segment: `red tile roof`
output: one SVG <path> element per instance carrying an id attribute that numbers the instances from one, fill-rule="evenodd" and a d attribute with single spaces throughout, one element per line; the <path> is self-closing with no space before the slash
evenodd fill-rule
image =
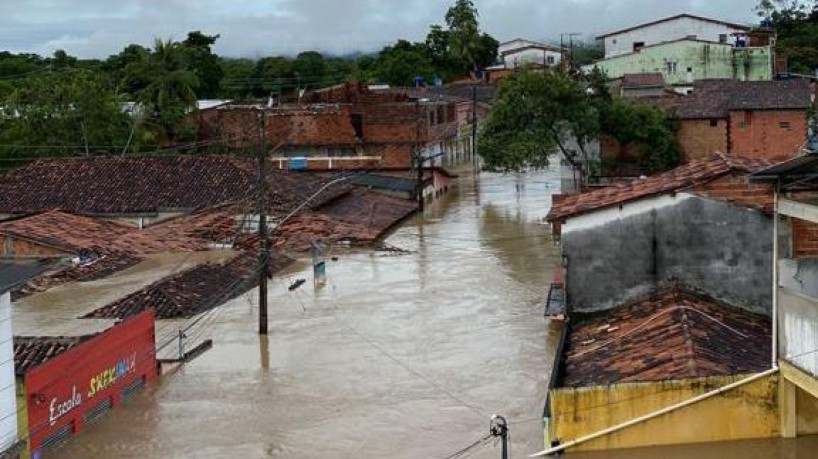
<path id="1" fill-rule="evenodd" d="M 731 307 L 706 296 L 675 288 L 667 292 L 622 306 L 605 315 L 574 325 L 570 331 L 564 356 L 564 386 L 576 387 L 633 382 L 654 381 L 760 372 L 770 367 L 771 324 L 768 318 Z"/>
<path id="2" fill-rule="evenodd" d="M 23 376 L 30 370 L 40 365 L 62 353 L 76 346 L 95 335 L 87 335 L 89 336 L 71 337 L 20 337 L 16 336 L 13 338 L 15 373 L 18 376 Z"/>
<path id="3" fill-rule="evenodd" d="M 194 211 L 253 197 L 257 181 L 256 161 L 220 155 L 197 156 L 149 157 L 97 157 L 62 159 L 44 159 L 4 174 L 0 186 L 0 213 L 24 213 L 41 212 L 57 209 L 78 214 L 94 215 L 155 213 L 165 210 Z M 271 212 L 288 212 L 303 202 L 305 198 L 325 184 L 326 180 L 309 177 L 301 177 L 271 169 L 268 174 L 270 194 L 269 201 Z M 347 191 L 349 187 L 343 183 L 327 188 L 308 208 L 312 208 Z"/>
<path id="4" fill-rule="evenodd" d="M 692 161 L 673 170 L 643 179 L 635 180 L 627 184 L 620 184 L 566 197 L 553 205 L 547 216 L 549 222 L 561 221 L 574 216 L 623 204 L 645 198 L 684 190 L 707 183 L 731 172 L 752 173 L 772 165 L 769 161 L 765 160 L 723 155 L 718 154 L 708 158 Z"/>
<path id="5" fill-rule="evenodd" d="M 109 247 L 121 236 L 133 232 L 134 228 L 107 220 L 80 216 L 56 210 L 50 211 L 21 218 L 0 222 L 0 234 L 31 241 L 40 244 L 74 253 L 87 249 L 94 250 Z"/>

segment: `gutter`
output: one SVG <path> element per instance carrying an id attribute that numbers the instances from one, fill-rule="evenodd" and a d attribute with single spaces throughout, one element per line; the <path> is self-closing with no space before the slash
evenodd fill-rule
<path id="1" fill-rule="evenodd" d="M 614 426 L 592 433 L 559 445 L 528 456 L 532 458 L 548 456 L 587 442 L 619 431 L 653 419 L 718 395 L 736 388 L 764 378 L 777 373 L 780 369 L 775 365 L 774 367 L 761 373 L 756 374 L 687 400 L 661 409 Z"/>

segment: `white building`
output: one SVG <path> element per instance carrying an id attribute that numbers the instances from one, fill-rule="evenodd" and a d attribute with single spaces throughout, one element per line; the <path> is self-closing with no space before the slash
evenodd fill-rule
<path id="1" fill-rule="evenodd" d="M 600 35 L 596 39 L 604 42 L 605 59 L 638 51 L 644 47 L 686 38 L 694 38 L 701 41 L 735 44 L 737 37 L 744 37 L 751 30 L 750 26 L 687 14 L 681 14 L 674 16 L 634 26 Z"/>
<path id="2" fill-rule="evenodd" d="M 514 69 L 519 68 L 526 64 L 537 64 L 548 67 L 558 65 L 562 59 L 562 52 L 560 48 L 555 46 L 523 39 L 515 39 L 510 41 L 500 44 L 498 48 L 498 53 L 503 64 L 506 69 Z"/>

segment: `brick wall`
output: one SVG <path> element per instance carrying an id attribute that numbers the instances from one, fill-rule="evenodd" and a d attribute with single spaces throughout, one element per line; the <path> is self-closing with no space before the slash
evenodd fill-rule
<path id="1" fill-rule="evenodd" d="M 692 191 L 697 194 L 743 206 L 757 209 L 772 212 L 774 196 L 772 187 L 767 184 L 750 184 L 746 174 L 736 174 L 727 175 L 703 185 L 697 187 Z"/>
<path id="2" fill-rule="evenodd" d="M 805 143 L 807 136 L 807 113 L 802 110 L 791 110 L 789 111 L 733 111 L 730 115 L 730 153 L 735 155 L 759 158 L 776 159 L 787 159 L 797 156 L 799 152 L 799 147 Z"/>
<path id="3" fill-rule="evenodd" d="M 51 256 L 66 255 L 66 251 L 42 245 L 29 241 L 9 236 L 0 236 L 0 254 L 6 257 L 24 257 Z"/>
<path id="4" fill-rule="evenodd" d="M 689 161 L 709 156 L 716 152 L 726 153 L 729 151 L 728 144 L 728 121 L 724 119 L 704 120 L 693 119 L 689 120 L 682 120 L 677 134 L 677 138 L 685 161 Z"/>
<path id="5" fill-rule="evenodd" d="M 801 219 L 791 218 L 793 258 L 818 257 L 818 224 L 812 223 Z"/>

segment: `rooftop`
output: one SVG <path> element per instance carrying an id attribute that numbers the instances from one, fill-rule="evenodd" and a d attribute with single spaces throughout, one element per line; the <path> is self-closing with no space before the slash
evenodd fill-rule
<path id="1" fill-rule="evenodd" d="M 563 385 L 567 387 L 580 387 L 632 382 L 656 381 L 760 372 L 770 367 L 771 326 L 768 318 L 737 309 L 701 294 L 674 288 L 661 294 L 622 306 L 605 315 L 573 325 L 568 338 L 564 361 Z"/>
<path id="2" fill-rule="evenodd" d="M 717 154 L 705 159 L 695 160 L 669 171 L 643 179 L 638 179 L 626 184 L 618 184 L 579 194 L 567 196 L 553 205 L 547 216 L 549 222 L 559 221 L 582 214 L 623 204 L 645 198 L 685 190 L 707 183 L 732 172 L 753 173 L 772 164 L 765 160 Z"/>
<path id="3" fill-rule="evenodd" d="M 694 83 L 692 94 L 678 100 L 678 115 L 684 119 L 700 119 L 727 118 L 731 110 L 808 110 L 811 106 L 811 94 L 810 85 L 807 80 L 799 79 L 780 81 L 742 81 L 726 80 L 699 80 Z"/>
<path id="4" fill-rule="evenodd" d="M 112 246 L 119 236 L 133 232 L 135 228 L 107 220 L 81 216 L 55 210 L 6 221 L 0 221 L 0 234 L 23 239 L 65 251 L 69 253 L 76 253 L 85 249 L 103 250 Z"/>
<path id="5" fill-rule="evenodd" d="M 44 363 L 54 357 L 78 345 L 94 335 L 70 337 L 27 337 L 15 336 L 13 340 L 15 371 L 16 376 L 23 376 L 30 370 Z"/>
<path id="6" fill-rule="evenodd" d="M 250 253 L 241 253 L 228 260 L 220 262 L 211 262 L 192 267 L 169 277 L 161 279 L 123 298 L 110 303 L 83 316 L 84 319 L 124 319 L 138 314 L 149 308 L 154 309 L 157 319 L 188 318 L 216 307 L 246 291 L 258 280 L 255 274 L 257 261 L 255 255 Z M 289 264 L 292 260 L 280 254 L 274 254 L 271 264 L 274 272 Z"/>
<path id="7" fill-rule="evenodd" d="M 602 39 L 609 36 L 623 33 L 654 25 L 683 18 L 689 18 L 712 23 L 719 24 L 738 29 L 749 31 L 752 28 L 744 24 L 743 24 L 705 17 L 686 13 L 671 16 L 617 30 L 600 35 L 595 38 Z"/>
<path id="8" fill-rule="evenodd" d="M 58 209 L 68 212 L 87 215 L 131 215 L 154 214 L 163 211 L 194 211 L 249 198 L 253 195 L 257 180 L 255 161 L 219 155 L 200 155 L 202 156 L 142 157 L 133 156 L 44 159 L 2 174 L 0 185 L 0 213 L 32 213 Z M 290 177 L 286 172 L 270 171 L 268 175 L 270 184 L 270 206 L 272 211 L 289 211 L 302 203 L 305 198 L 325 184 L 326 180 Z M 328 188 L 311 205 L 317 205 L 346 191 L 344 184 Z"/>
<path id="9" fill-rule="evenodd" d="M 643 88 L 649 88 L 664 87 L 665 83 L 664 76 L 660 73 L 635 73 L 631 74 L 623 74 L 621 87 L 626 89 Z"/>
<path id="10" fill-rule="evenodd" d="M 7 292 L 22 284 L 46 270 L 49 266 L 33 263 L 0 263 L 0 294 Z"/>

